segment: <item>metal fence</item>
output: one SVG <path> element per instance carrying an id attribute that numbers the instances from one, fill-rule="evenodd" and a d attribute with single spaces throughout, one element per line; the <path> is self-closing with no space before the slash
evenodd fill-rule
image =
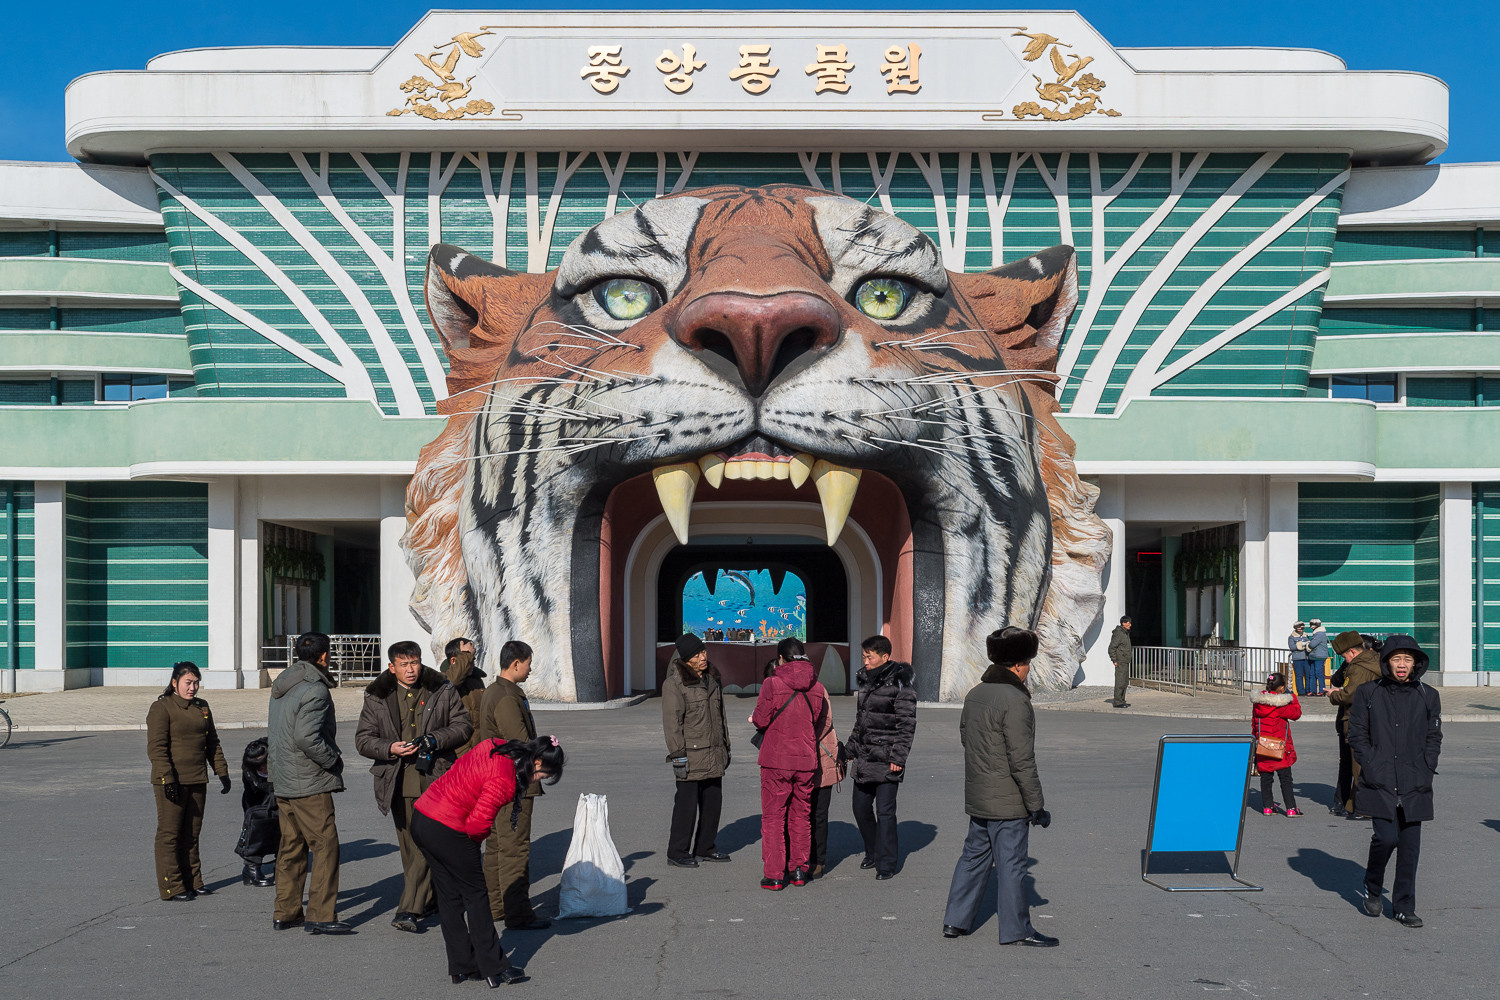
<path id="1" fill-rule="evenodd" d="M 1130 673 L 1131 685 L 1190 694 L 1202 691 L 1244 691 L 1258 688 L 1271 672 L 1289 672 L 1289 650 L 1270 647 L 1213 647 L 1199 648 L 1135 646 Z"/>
<path id="2" fill-rule="evenodd" d="M 378 635 L 343 634 L 330 636 L 330 670 L 339 682 L 354 679 L 375 678 L 385 667 Z M 283 669 L 295 661 L 294 649 L 295 637 L 287 637 L 285 644 L 269 645 L 262 648 L 262 667 L 268 669 Z"/>

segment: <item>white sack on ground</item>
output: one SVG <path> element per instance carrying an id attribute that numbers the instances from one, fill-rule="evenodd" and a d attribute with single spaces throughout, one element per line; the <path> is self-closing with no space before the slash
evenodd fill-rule
<path id="1" fill-rule="evenodd" d="M 560 918 L 599 917 L 620 915 L 629 911 L 622 859 L 613 843 L 609 828 L 607 796 L 583 792 L 576 808 L 573 834 L 561 878 L 559 913 Z"/>

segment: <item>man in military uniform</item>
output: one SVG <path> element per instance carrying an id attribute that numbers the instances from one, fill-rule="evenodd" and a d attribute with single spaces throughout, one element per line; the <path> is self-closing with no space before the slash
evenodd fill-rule
<path id="1" fill-rule="evenodd" d="M 1341 751 L 1348 746 L 1349 710 L 1358 689 L 1364 684 L 1380 680 L 1382 676 L 1380 656 L 1365 645 L 1364 638 L 1359 632 L 1350 630 L 1337 635 L 1332 644 L 1333 650 L 1344 660 L 1344 684 L 1340 687 L 1330 689 L 1327 693 L 1328 700 L 1337 707 L 1336 722 L 1340 730 Z M 1343 814 L 1350 820 L 1367 820 L 1369 817 L 1358 812 L 1354 803 L 1354 790 L 1358 787 L 1361 765 L 1351 754 L 1350 763 L 1351 773 L 1345 799 L 1340 801 L 1335 815 Z"/>
<path id="2" fill-rule="evenodd" d="M 542 793 L 540 783 L 533 782 L 527 789 L 516 825 L 512 829 L 510 810 L 500 810 L 485 848 L 483 867 L 489 892 L 492 917 L 513 929 L 542 929 L 550 926 L 550 921 L 538 917 L 530 902 L 529 855 L 534 797 Z M 499 674 L 482 696 L 478 729 L 480 739 L 529 740 L 536 738 L 536 729 L 525 693 L 521 687 L 531 671 L 532 650 L 526 643 L 514 640 L 505 643 L 501 650 Z"/>
<path id="3" fill-rule="evenodd" d="M 476 649 L 475 644 L 467 638 L 459 637 L 448 642 L 445 648 L 444 674 L 457 690 L 470 717 L 475 722 L 473 734 L 457 752 L 461 755 L 474 747 L 480 739 L 477 722 L 479 717 L 481 701 L 485 687 L 484 680 L 486 674 L 475 663 Z"/>
<path id="4" fill-rule="evenodd" d="M 392 926 L 400 930 L 417 932 L 419 919 L 435 906 L 430 875 L 424 856 L 411 837 L 408 828 L 416 798 L 456 760 L 456 751 L 468 741 L 474 727 L 456 688 L 439 672 L 421 665 L 421 648 L 416 642 L 402 641 L 389 646 L 388 669 L 367 688 L 355 736 L 357 752 L 375 762 L 371 770 L 378 809 L 394 818 L 405 883 Z"/>

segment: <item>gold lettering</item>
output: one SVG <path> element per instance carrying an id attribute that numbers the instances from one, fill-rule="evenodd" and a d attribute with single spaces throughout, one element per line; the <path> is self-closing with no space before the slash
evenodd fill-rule
<path id="1" fill-rule="evenodd" d="M 886 81 L 888 94 L 899 93 L 917 93 L 921 90 L 919 61 L 922 54 L 921 46 L 913 43 L 905 47 L 897 46 L 889 47 L 885 52 L 885 62 L 881 64 L 880 70 Z"/>
<path id="2" fill-rule="evenodd" d="M 618 89 L 620 79 L 630 72 L 630 67 L 622 64 L 622 45 L 611 46 L 589 46 L 587 50 L 588 64 L 580 70 L 580 77 L 588 80 L 595 91 L 601 94 L 609 94 Z"/>
<path id="3" fill-rule="evenodd" d="M 762 45 L 743 45 L 739 47 L 740 62 L 738 66 L 729 72 L 729 78 L 740 82 L 743 89 L 750 94 L 758 95 L 767 91 L 771 85 L 771 78 L 779 74 L 779 66 L 775 66 L 770 63 L 770 44 Z"/>
<path id="4" fill-rule="evenodd" d="M 674 94 L 684 94 L 693 87 L 692 74 L 706 67 L 706 61 L 697 59 L 695 45 L 684 44 L 681 58 L 672 49 L 664 49 L 655 62 L 655 66 L 661 73 L 666 74 L 663 85 Z"/>
<path id="5" fill-rule="evenodd" d="M 815 61 L 804 68 L 806 74 L 816 78 L 815 94 L 830 91 L 838 93 L 849 93 L 850 85 L 847 81 L 847 75 L 855 66 L 848 59 L 847 45 L 833 45 L 815 44 Z"/>

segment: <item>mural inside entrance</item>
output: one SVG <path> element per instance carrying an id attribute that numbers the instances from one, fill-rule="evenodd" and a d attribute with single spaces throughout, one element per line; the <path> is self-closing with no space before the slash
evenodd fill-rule
<path id="1" fill-rule="evenodd" d="M 694 573 L 684 587 L 682 595 L 682 628 L 708 641 L 775 643 L 785 638 L 807 639 L 807 588 L 800 577 L 792 573 L 775 574 L 765 569 L 738 570 L 720 569 L 712 571 L 714 579 L 710 580 L 705 572 Z"/>
<path id="2" fill-rule="evenodd" d="M 622 483 L 649 475 L 672 530 L 683 544 L 691 536 L 693 505 L 742 498 L 747 488 L 784 490 L 786 501 L 819 502 L 830 547 L 843 536 L 864 473 L 879 474 L 897 488 L 911 535 L 901 548 L 910 570 L 886 567 L 886 611 L 910 633 L 894 637 L 899 653 L 910 653 L 924 698 L 961 699 L 985 666 L 984 636 L 1005 623 L 1033 626 L 1043 635 L 1032 683 L 1050 688 L 1071 686 L 1102 601 L 1100 574 L 1110 548 L 1109 529 L 1093 514 L 1097 490 L 1077 477 L 1072 442 L 1057 425 L 1053 365 L 1078 293 L 1073 249 L 1062 245 L 979 275 L 949 272 L 934 241 L 898 218 L 824 190 L 780 185 L 706 188 L 652 200 L 583 232 L 549 274 L 512 272 L 449 245 L 431 249 L 426 303 L 449 358 L 448 425 L 422 452 L 409 492 L 405 550 L 417 580 L 411 607 L 432 633 L 437 650 L 453 635 L 475 635 L 482 655 L 516 636 L 536 648 L 529 692 L 543 699 L 605 699 L 601 606 L 619 598 L 600 586 L 607 567 L 627 554 L 601 542 L 607 501 Z"/>

